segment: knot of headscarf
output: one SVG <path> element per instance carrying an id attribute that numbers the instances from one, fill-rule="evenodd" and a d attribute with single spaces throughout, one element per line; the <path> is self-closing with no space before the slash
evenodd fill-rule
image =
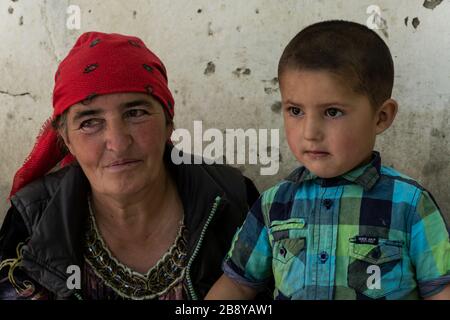
<path id="1" fill-rule="evenodd" d="M 174 115 L 174 99 L 168 87 L 167 73 L 162 62 L 153 52 L 148 49 L 140 38 L 117 34 L 109 34 L 97 32 L 88 32 L 81 35 L 67 56 L 60 64 L 55 74 L 55 84 L 53 94 L 53 116 L 45 122 L 37 139 L 34 147 L 22 166 L 15 174 L 11 191 L 10 197 L 26 185 L 43 176 L 55 167 L 59 163 L 62 167 L 72 162 L 74 158 L 69 154 L 63 154 L 58 144 L 58 136 L 56 131 L 50 123 L 72 106 L 80 102 L 92 100 L 97 95 L 132 92 L 148 93 L 158 100 L 172 119 Z"/>

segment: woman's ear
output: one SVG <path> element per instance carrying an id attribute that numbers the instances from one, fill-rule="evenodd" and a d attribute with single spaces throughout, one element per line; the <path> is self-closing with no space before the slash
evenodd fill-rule
<path id="1" fill-rule="evenodd" d="M 58 134 L 62 140 L 61 143 L 64 143 L 65 146 L 70 153 L 73 154 L 70 143 L 68 136 L 67 129 L 64 125 L 64 127 L 60 128 L 57 130 Z"/>
<path id="2" fill-rule="evenodd" d="M 387 99 L 382 105 L 376 112 L 376 117 L 377 121 L 376 126 L 376 131 L 377 135 L 382 133 L 391 126 L 396 116 L 398 110 L 398 106 L 397 102 L 393 99 Z"/>

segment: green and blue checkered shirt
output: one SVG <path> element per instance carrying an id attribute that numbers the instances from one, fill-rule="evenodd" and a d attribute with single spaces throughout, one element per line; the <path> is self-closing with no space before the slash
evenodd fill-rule
<path id="1" fill-rule="evenodd" d="M 275 280 L 274 299 L 416 299 L 433 295 L 450 283 L 450 253 L 449 230 L 443 217 L 431 195 L 415 181 L 391 168 L 382 166 L 379 153 L 374 152 L 371 162 L 339 177 L 328 179 L 319 178 L 303 167 L 296 169 L 289 177 L 263 193 L 251 209 L 244 223 L 234 237 L 230 251 L 224 261 L 223 268 L 225 274 L 236 281 L 258 289 Z"/>

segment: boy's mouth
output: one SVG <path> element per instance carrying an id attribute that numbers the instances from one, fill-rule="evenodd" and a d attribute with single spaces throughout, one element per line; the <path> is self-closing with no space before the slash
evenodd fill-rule
<path id="1" fill-rule="evenodd" d="M 308 150 L 303 153 L 307 156 L 315 158 L 322 158 L 330 155 L 330 153 L 325 151 L 315 150 Z"/>

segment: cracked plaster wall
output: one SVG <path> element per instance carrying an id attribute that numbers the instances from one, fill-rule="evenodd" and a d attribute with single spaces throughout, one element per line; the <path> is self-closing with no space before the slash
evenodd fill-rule
<path id="1" fill-rule="evenodd" d="M 0 82 L 0 222 L 7 209 L 7 198 L 13 175 L 30 150 L 43 122 L 51 114 L 51 96 L 54 73 L 58 64 L 82 32 L 93 30 L 131 34 L 141 37 L 164 61 L 169 73 L 170 86 L 176 99 L 176 127 L 192 130 L 194 120 L 202 120 L 204 128 L 282 128 L 277 78 L 277 63 L 284 46 L 300 29 L 311 23 L 326 19 L 345 19 L 365 23 L 369 16 L 365 11 L 375 1 L 357 0 L 324 0 L 320 1 L 284 0 L 280 1 L 270 0 L 229 1 L 221 0 L 178 0 L 128 1 L 0 0 L 0 68 L 2 76 Z M 379 0 L 375 2 L 381 9 L 383 30 L 378 31 L 391 48 L 396 68 L 394 96 L 400 103 L 400 111 L 393 127 L 378 139 L 377 148 L 382 152 L 384 163 L 414 177 L 433 193 L 445 213 L 450 212 L 450 125 L 450 30 L 448 20 L 450 13 L 450 1 L 396 0 Z M 258 165 L 239 166 L 244 173 L 253 178 L 261 191 L 282 178 L 297 165 L 284 140 L 284 132 L 280 130 L 281 171 L 275 176 L 260 176 Z M 67 8 L 71 3 L 81 7 L 81 30 L 66 29 Z"/>

